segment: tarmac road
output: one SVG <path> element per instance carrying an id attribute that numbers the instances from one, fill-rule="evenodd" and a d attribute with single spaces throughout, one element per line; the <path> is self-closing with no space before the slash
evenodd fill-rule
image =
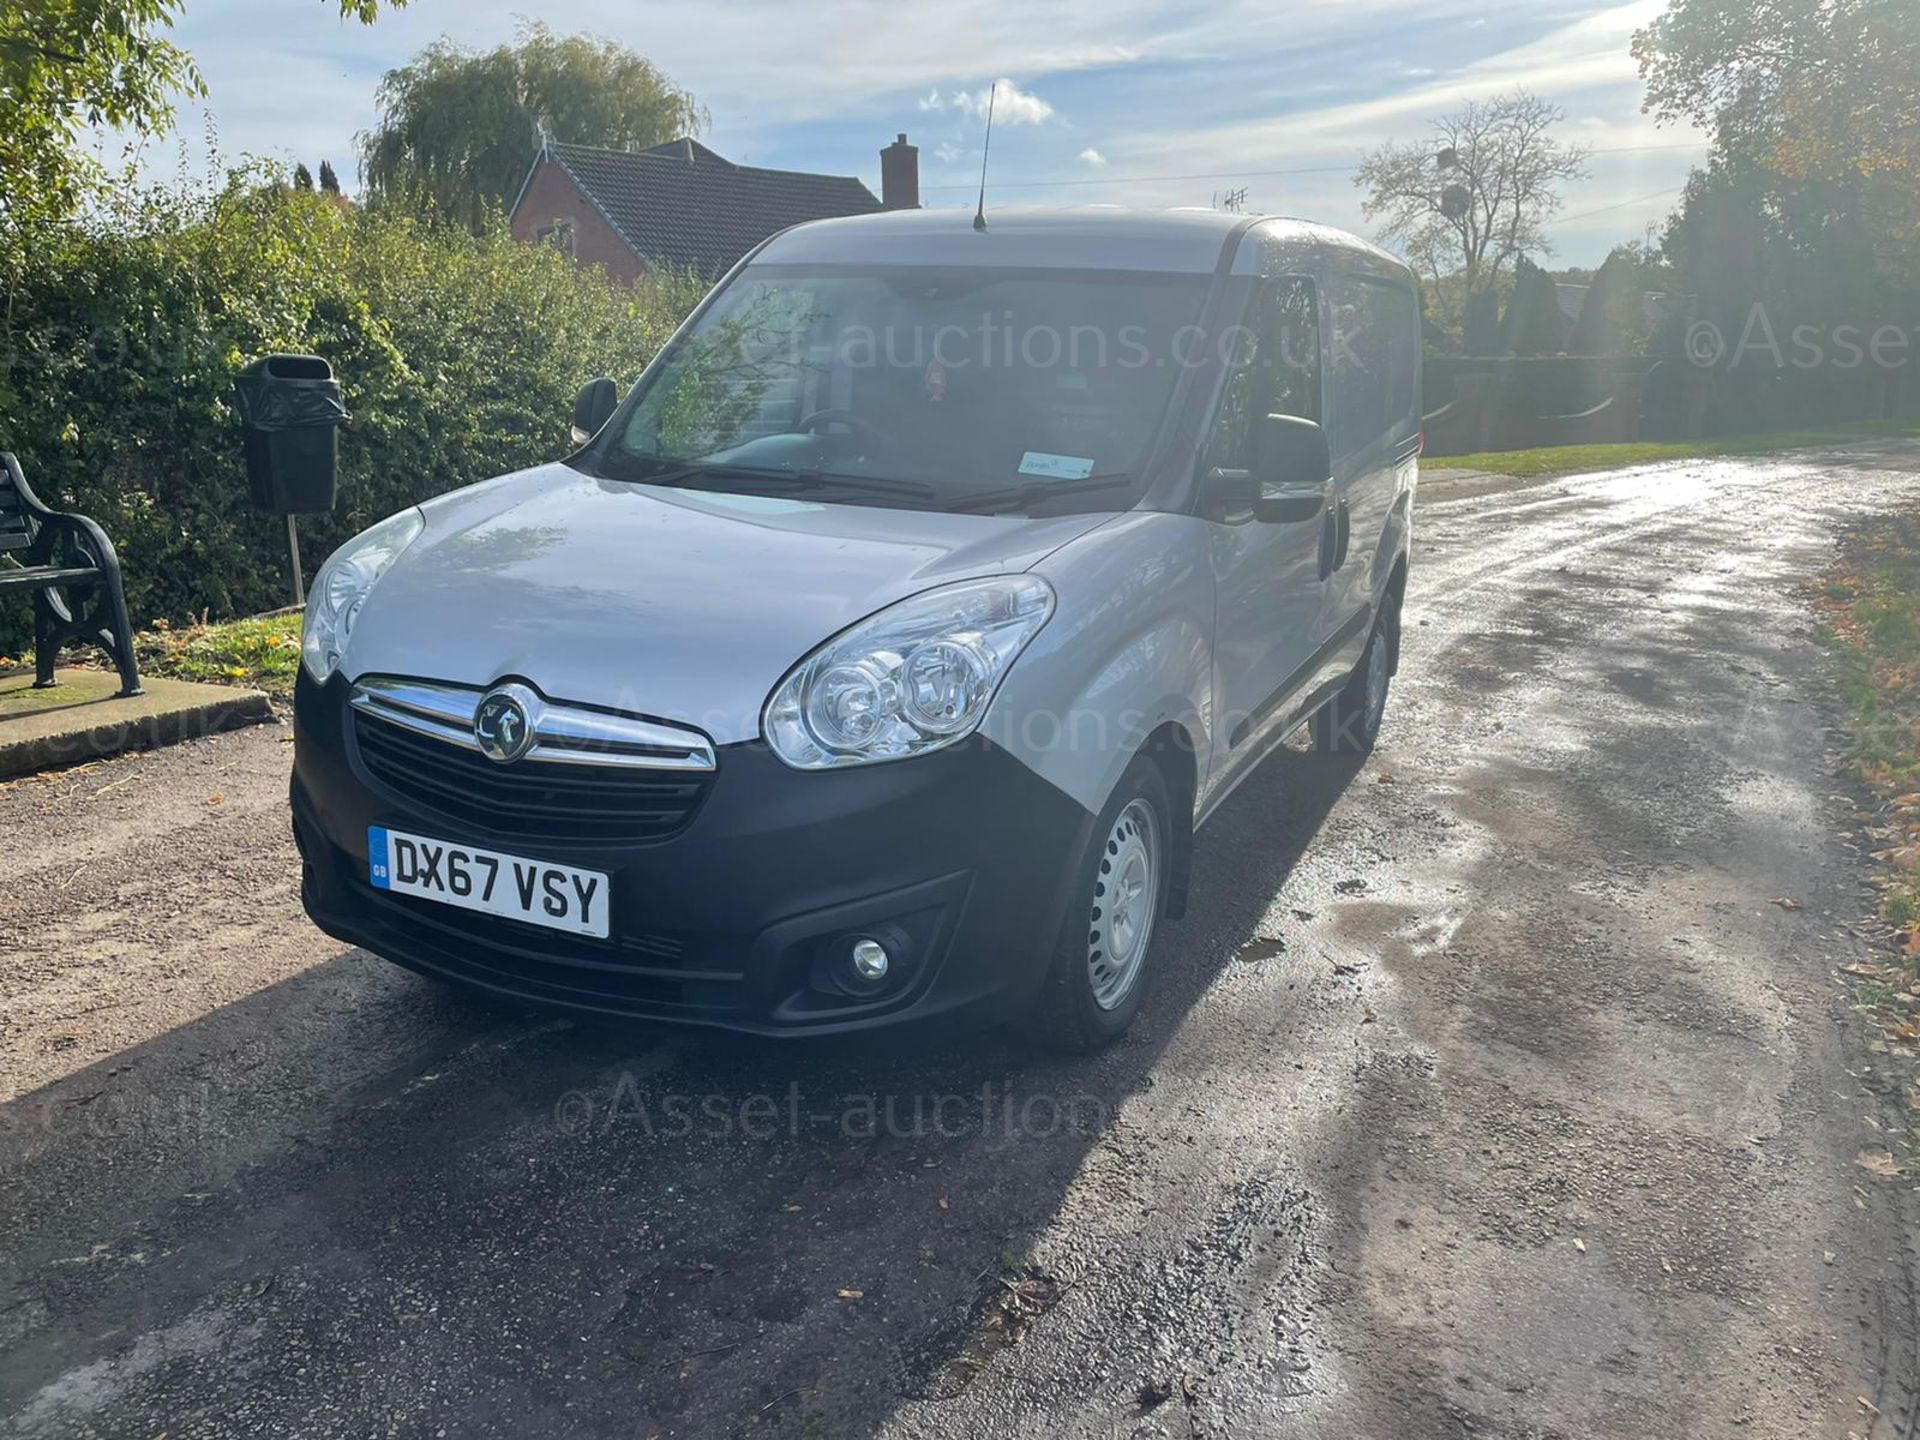
<path id="1" fill-rule="evenodd" d="M 1914 1433 L 1917 1335 L 1912 1195 L 1857 1166 L 1882 1106 L 1832 968 L 1867 953 L 1852 930 L 1870 911 L 1828 752 L 1823 664 L 1796 584 L 1817 572 L 1842 517 L 1920 495 L 1920 451 L 1866 445 L 1821 457 L 1663 467 L 1422 503 L 1405 654 L 1380 751 L 1357 769 L 1284 752 L 1203 833 L 1190 918 L 1161 932 L 1153 993 L 1133 1037 L 1092 1062 L 1039 1061 L 997 1036 L 906 1050 L 788 1048 L 571 1025 L 464 999 L 318 935 L 299 914 L 283 793 L 289 751 L 275 726 L 0 789 L 0 1436 L 897 1436 L 1028 1435 L 1881 1437 Z"/>

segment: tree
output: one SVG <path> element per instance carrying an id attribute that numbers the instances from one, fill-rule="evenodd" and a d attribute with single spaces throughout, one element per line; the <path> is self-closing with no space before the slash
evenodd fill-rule
<path id="1" fill-rule="evenodd" d="M 1615 248 L 1589 280 L 1585 300 L 1567 341 L 1568 353 L 1585 356 L 1614 356 L 1640 353 L 1649 337 L 1650 327 L 1646 312 L 1646 270 L 1650 267 L 1643 250 L 1638 244 Z"/>
<path id="2" fill-rule="evenodd" d="M 538 153 L 542 128 L 556 140 L 622 149 L 643 148 L 704 129 L 708 113 L 644 57 L 612 41 L 585 36 L 557 37 L 545 24 L 522 22 L 516 43 L 480 53 L 444 38 L 423 50 L 410 64 L 386 73 L 377 92 L 382 112 L 378 127 L 362 136 L 361 178 L 368 199 L 418 202 L 459 223 L 476 226 L 487 209 L 513 197 Z"/>
<path id="3" fill-rule="evenodd" d="M 0 221 L 14 225 L 71 214 L 103 180 L 101 166 L 83 148 L 83 132 L 98 127 L 115 127 L 143 136 L 164 133 L 171 123 L 175 95 L 204 96 L 206 87 L 188 54 L 165 38 L 184 0 L 7 0 L 0 8 Z M 372 22 L 381 0 L 338 0 L 342 16 Z M 397 8 L 407 0 L 386 0 Z"/>
<path id="4" fill-rule="evenodd" d="M 1501 326 L 1501 350 L 1518 355 L 1552 355 L 1561 353 L 1565 346 L 1566 324 L 1559 307 L 1556 286 L 1547 273 L 1523 255 L 1516 260 L 1516 280 Z"/>
<path id="5" fill-rule="evenodd" d="M 1586 149 L 1557 142 L 1550 133 L 1565 113 L 1522 90 L 1484 102 L 1470 102 L 1455 114 L 1433 122 L 1426 142 L 1411 144 L 1390 142 L 1366 157 L 1354 181 L 1368 192 L 1362 208 L 1369 219 L 1382 218 L 1381 237 L 1401 245 L 1412 262 L 1435 280 L 1458 271 L 1463 311 L 1480 294 L 1495 290 L 1522 254 L 1550 252 L 1544 223 L 1559 204 L 1559 187 L 1586 175 Z"/>
<path id="6" fill-rule="evenodd" d="M 293 186 L 297 191 L 311 192 L 315 189 L 313 175 L 304 162 L 297 162 L 293 174 Z"/>
<path id="7" fill-rule="evenodd" d="M 1634 36 L 1634 51 L 1648 85 L 1646 107 L 1663 121 L 1687 118 L 1716 133 L 1717 153 L 1734 168 L 1772 176 L 1776 195 L 1798 190 L 1844 227 L 1855 226 L 1870 238 L 1882 269 L 1908 283 L 1920 281 L 1920 72 L 1920 7 L 1911 0 L 1669 0 L 1667 11 Z"/>
<path id="8" fill-rule="evenodd" d="M 338 177 L 329 161 L 323 158 L 320 163 L 318 174 L 320 192 L 336 196 L 341 193 Z"/>

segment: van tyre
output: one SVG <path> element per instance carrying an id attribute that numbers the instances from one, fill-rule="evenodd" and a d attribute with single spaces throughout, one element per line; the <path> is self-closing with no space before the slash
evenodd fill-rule
<path id="1" fill-rule="evenodd" d="M 1311 734 L 1316 749 L 1322 753 L 1363 755 L 1371 752 L 1379 735 L 1395 663 L 1395 645 L 1399 611 L 1391 599 L 1374 623 L 1365 650 L 1342 690 L 1311 717 Z"/>
<path id="2" fill-rule="evenodd" d="M 1137 1015 L 1150 978 L 1151 950 L 1166 903 L 1173 857 L 1170 792 L 1161 769 L 1143 755 L 1134 760 L 1107 801 L 1091 832 L 1093 840 L 1068 882 L 1072 887 L 1067 912 L 1035 1014 L 1026 1029 L 1047 1047 L 1077 1055 L 1097 1051 L 1122 1035 Z"/>

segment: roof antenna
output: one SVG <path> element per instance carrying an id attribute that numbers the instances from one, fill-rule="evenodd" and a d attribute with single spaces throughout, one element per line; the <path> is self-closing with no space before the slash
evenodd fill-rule
<path id="1" fill-rule="evenodd" d="M 990 89 L 989 106 L 984 143 L 978 206 L 973 222 L 973 229 L 977 232 L 986 232 L 987 224 L 984 212 L 984 200 L 988 157 L 990 153 L 991 134 L 995 99 L 997 95 L 997 80 Z"/>

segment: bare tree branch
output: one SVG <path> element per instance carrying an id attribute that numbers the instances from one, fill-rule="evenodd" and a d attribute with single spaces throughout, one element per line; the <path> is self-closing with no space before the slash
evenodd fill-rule
<path id="1" fill-rule="evenodd" d="M 1586 175 L 1587 149 L 1557 141 L 1551 131 L 1566 118 L 1559 108 L 1522 90 L 1488 100 L 1468 102 L 1458 113 L 1435 120 L 1424 143 L 1387 143 L 1366 157 L 1354 182 L 1366 191 L 1363 213 L 1380 221 L 1379 238 L 1400 246 L 1412 263 L 1435 277 L 1458 273 L 1466 298 L 1495 287 L 1522 254 L 1551 252 L 1545 222 L 1559 206 L 1559 188 Z M 1444 198 L 1454 185 L 1466 191 L 1467 205 L 1450 215 Z M 1450 149 L 1456 158 L 1451 169 L 1441 170 L 1437 156 Z"/>

